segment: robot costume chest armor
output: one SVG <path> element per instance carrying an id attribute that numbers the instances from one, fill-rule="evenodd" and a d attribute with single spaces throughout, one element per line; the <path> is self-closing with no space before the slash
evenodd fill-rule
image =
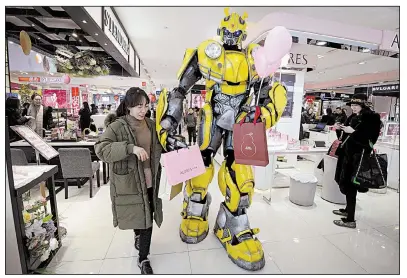
<path id="1" fill-rule="evenodd" d="M 247 270 L 258 270 L 264 268 L 265 262 L 263 250 L 260 242 L 255 235 L 259 233 L 259 229 L 250 227 L 247 212 L 254 193 L 254 179 L 252 166 L 241 165 L 234 163 L 233 125 L 244 118 L 248 121 L 253 121 L 254 109 L 250 106 L 254 97 L 249 93 L 253 89 L 257 92 L 261 81 L 255 70 L 253 53 L 259 45 L 251 44 L 245 49 L 241 49 L 242 41 L 246 39 L 246 12 L 242 17 L 236 13 L 229 14 L 229 9 L 225 9 L 225 16 L 218 31 L 223 44 L 213 40 L 204 41 L 195 49 L 186 49 L 182 65 L 178 73 L 179 86 L 170 92 L 162 91 L 157 106 L 157 132 L 161 143 L 165 150 L 169 151 L 185 146 L 174 134 L 182 118 L 183 100 L 194 84 L 202 78 L 205 78 L 207 91 L 204 104 L 201 110 L 198 142 L 206 169 L 205 173 L 187 181 L 184 190 L 184 196 L 180 229 L 180 238 L 188 244 L 195 244 L 204 240 L 209 232 L 208 216 L 211 199 L 208 189 L 215 173 L 213 157 L 223 142 L 223 154 L 225 158 L 218 173 L 218 186 L 225 199 L 220 205 L 213 231 L 234 263 Z M 265 82 L 258 95 L 261 112 L 260 120 L 264 122 L 267 129 L 275 125 L 282 115 L 287 102 L 286 89 L 276 81 L 271 86 Z"/>

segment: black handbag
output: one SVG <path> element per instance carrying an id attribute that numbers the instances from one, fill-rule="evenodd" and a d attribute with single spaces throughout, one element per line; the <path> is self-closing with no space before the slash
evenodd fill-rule
<path id="1" fill-rule="evenodd" d="M 388 163 L 387 154 L 377 154 L 373 149 L 372 153 L 366 153 L 364 149 L 361 154 L 354 154 L 359 157 L 355 158 L 358 163 L 355 168 L 356 169 L 352 177 L 352 183 L 359 187 L 363 188 L 374 189 L 384 189 L 387 185 L 387 169 Z"/>

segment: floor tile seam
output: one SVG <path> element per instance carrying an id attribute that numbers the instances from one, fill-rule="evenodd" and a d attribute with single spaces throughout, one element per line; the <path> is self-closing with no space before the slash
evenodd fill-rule
<path id="1" fill-rule="evenodd" d="M 150 255 L 153 256 L 169 255 L 172 254 L 180 254 L 188 252 L 189 251 L 182 251 L 178 252 L 178 251 L 176 252 L 160 253 L 151 253 L 150 251 Z M 107 257 L 103 260 L 112 260 L 119 259 L 134 258 L 139 256 L 137 255 L 131 255 L 129 256 L 112 257 Z"/>
<path id="2" fill-rule="evenodd" d="M 377 232 L 391 240 L 393 242 L 400 247 L 400 242 L 398 242 L 389 236 L 378 230 L 378 228 L 382 228 L 385 227 L 385 228 L 393 226 L 394 225 L 391 225 L 387 226 L 373 227 L 372 229 L 376 230 Z M 400 239 L 400 236 L 399 237 Z M 400 248 L 399 249 L 400 251 Z"/>
<path id="3" fill-rule="evenodd" d="M 324 236 L 322 237 L 326 240 L 332 245 L 339 251 L 352 261 L 363 270 L 367 273 L 365 274 L 370 274 L 366 269 L 359 264 L 356 260 L 352 258 L 348 255 L 341 249 L 335 244 L 328 239 L 328 238 Z"/>
<path id="4" fill-rule="evenodd" d="M 115 231 L 112 237 L 109 245 L 107 249 L 104 257 L 103 262 L 99 269 L 98 274 L 100 274 L 100 272 L 103 266 L 107 255 L 109 251 L 113 241 L 117 232 L 117 229 L 115 229 Z"/>

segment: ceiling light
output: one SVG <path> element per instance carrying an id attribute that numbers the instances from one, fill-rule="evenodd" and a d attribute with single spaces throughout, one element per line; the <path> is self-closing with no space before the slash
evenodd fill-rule
<path id="1" fill-rule="evenodd" d="M 322 71 L 320 72 L 317 73 L 319 74 L 323 74 L 325 72 Z"/>
<path id="2" fill-rule="evenodd" d="M 88 22 L 85 20 L 81 21 L 86 24 Z"/>
<path id="3" fill-rule="evenodd" d="M 79 36 L 75 33 L 72 33 L 72 36 L 76 38 Z"/>
<path id="4" fill-rule="evenodd" d="M 371 50 L 369 48 L 365 48 L 361 51 L 364 53 L 369 53 Z"/>
<path id="5" fill-rule="evenodd" d="M 14 44 L 14 42 L 13 41 L 9 41 L 10 44 Z"/>
<path id="6" fill-rule="evenodd" d="M 379 72 L 377 71 L 376 71 L 372 73 L 374 73 L 375 74 Z"/>
<path id="7" fill-rule="evenodd" d="M 33 27 L 35 27 L 35 24 L 30 25 Z"/>
<path id="8" fill-rule="evenodd" d="M 109 44 L 105 43 L 103 44 L 106 46 Z"/>
<path id="9" fill-rule="evenodd" d="M 96 36 L 98 36 L 98 33 L 95 33 Z"/>
<path id="10" fill-rule="evenodd" d="M 79 42 L 82 42 L 82 40 L 79 40 Z"/>
<path id="11" fill-rule="evenodd" d="M 316 44 L 316 45 L 321 46 L 325 45 L 328 43 L 325 41 L 318 41 Z"/>
<path id="12" fill-rule="evenodd" d="M 360 65 L 366 64 L 366 62 L 364 61 L 362 62 L 357 63 Z"/>
<path id="13" fill-rule="evenodd" d="M 325 57 L 322 55 L 317 55 L 317 59 L 318 57 L 319 59 Z"/>
<path id="14" fill-rule="evenodd" d="M 344 78 L 340 77 L 339 80 L 340 78 L 340 80 Z"/>

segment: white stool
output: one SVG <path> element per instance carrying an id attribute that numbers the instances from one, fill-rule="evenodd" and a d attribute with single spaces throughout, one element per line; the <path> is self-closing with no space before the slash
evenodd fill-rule
<path id="1" fill-rule="evenodd" d="M 325 154 L 324 159 L 324 164 L 323 183 L 322 187 L 321 198 L 329 202 L 337 204 L 346 204 L 346 197 L 340 191 L 339 186 L 335 180 L 335 175 L 337 163 L 337 158 Z"/>
<path id="2" fill-rule="evenodd" d="M 296 173 L 291 176 L 291 182 L 289 192 L 289 200 L 293 203 L 302 206 L 312 206 L 314 202 L 317 184 L 317 178 L 313 174 L 307 173 Z"/>

